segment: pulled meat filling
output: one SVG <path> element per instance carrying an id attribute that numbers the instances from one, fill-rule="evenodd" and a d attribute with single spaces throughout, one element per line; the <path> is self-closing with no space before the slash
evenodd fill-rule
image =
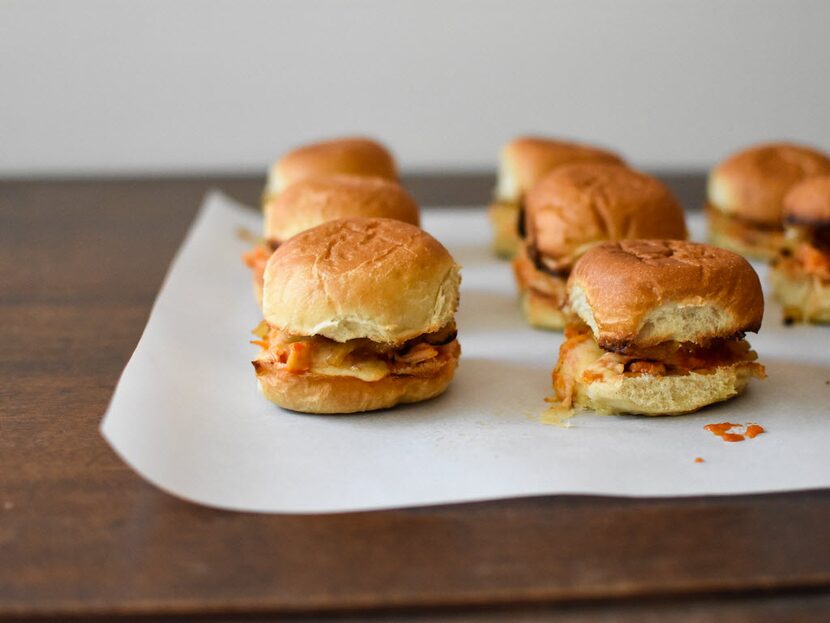
<path id="1" fill-rule="evenodd" d="M 734 215 L 724 213 L 707 203 L 704 208 L 712 228 L 731 238 L 739 240 L 748 245 L 755 246 L 773 245 L 773 249 L 782 241 L 784 232 L 783 225 L 776 223 L 759 222 Z"/>
<path id="2" fill-rule="evenodd" d="M 549 299 L 559 307 L 563 307 L 566 301 L 566 290 L 565 286 L 567 276 L 556 276 L 543 271 L 539 271 L 529 257 L 525 246 L 520 250 L 513 263 L 514 272 L 518 286 L 521 291 L 531 290 L 538 295 Z"/>
<path id="3" fill-rule="evenodd" d="M 252 270 L 255 280 L 262 285 L 266 265 L 270 257 L 276 249 L 280 246 L 280 242 L 270 239 L 258 245 L 242 255 L 242 259 L 245 265 Z"/>
<path id="4" fill-rule="evenodd" d="M 378 380 L 388 375 L 428 377 L 437 374 L 458 352 L 455 324 L 451 323 L 438 331 L 419 336 L 397 346 L 375 342 L 368 339 L 356 339 L 342 343 L 320 336 L 293 336 L 271 327 L 264 321 L 253 331 L 260 339 L 251 341 L 263 348 L 253 363 L 258 375 L 265 375 L 272 370 L 282 370 L 294 373 L 314 373 L 355 377 L 370 381 Z"/>
<path id="5" fill-rule="evenodd" d="M 553 374 L 554 387 L 560 399 L 567 400 L 572 396 L 574 379 L 565 374 L 559 374 L 560 369 L 582 369 L 582 375 L 578 380 L 584 383 L 590 383 L 619 375 L 627 377 L 642 375 L 662 376 L 713 373 L 717 368 L 736 365 L 747 365 L 757 378 L 766 377 L 763 365 L 756 363 L 757 355 L 742 337 L 730 339 L 714 339 L 704 346 L 686 342 L 665 342 L 656 346 L 642 349 L 625 354 L 603 350 L 596 343 L 590 329 L 584 325 L 569 325 L 565 331 L 566 339 L 560 348 L 559 362 Z M 571 358 L 578 358 L 579 365 L 572 365 Z"/>

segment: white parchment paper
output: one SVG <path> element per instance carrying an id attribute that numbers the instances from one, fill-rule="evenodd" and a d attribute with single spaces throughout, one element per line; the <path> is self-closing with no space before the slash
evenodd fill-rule
<path id="1" fill-rule="evenodd" d="M 544 494 L 571 493 L 650 496 L 747 493 L 830 487 L 830 327 L 782 327 L 779 307 L 768 299 L 763 331 L 749 338 L 767 368 L 769 379 L 752 382 L 746 395 L 693 415 L 667 418 L 579 414 L 567 429 L 540 422 L 561 334 L 531 330 L 524 324 L 517 304 L 509 264 L 493 258 L 488 249 L 490 235 L 484 209 L 426 210 L 423 226 L 445 244 L 463 266 L 462 303 L 457 317 L 463 354 L 457 376 L 447 393 L 436 400 L 377 413 L 345 416 L 309 416 L 281 410 L 259 396 L 250 360 L 258 349 L 247 342 L 260 317 L 252 295 L 249 275 L 239 258 L 249 245 L 236 234 L 241 227 L 259 232 L 261 213 L 235 204 L 220 194 L 210 194 L 173 264 L 140 341 L 121 378 L 102 424 L 103 434 L 119 455 L 145 478 L 166 491 L 198 503 L 230 509 L 285 513 L 340 512 Z M 769 432 L 749 441 L 727 444 L 703 429 L 707 422 L 761 423 Z M 695 213 L 691 229 L 700 237 L 702 224 Z"/>

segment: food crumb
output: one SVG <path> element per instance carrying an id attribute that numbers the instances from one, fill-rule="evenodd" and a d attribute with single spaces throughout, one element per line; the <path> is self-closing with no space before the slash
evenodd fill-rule
<path id="1" fill-rule="evenodd" d="M 705 460 L 701 457 L 696 457 L 694 460 L 695 463 L 703 463 L 704 461 Z"/>

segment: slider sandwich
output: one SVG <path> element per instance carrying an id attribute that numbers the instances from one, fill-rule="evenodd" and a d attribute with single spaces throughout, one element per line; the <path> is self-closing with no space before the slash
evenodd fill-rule
<path id="1" fill-rule="evenodd" d="M 496 254 L 508 259 L 514 256 L 520 245 L 520 216 L 525 193 L 546 174 L 562 165 L 580 162 L 598 162 L 624 164 L 621 158 L 612 152 L 582 144 L 538 137 L 519 137 L 502 148 L 494 199 L 489 208 L 489 215 L 494 232 L 493 249 Z"/>
<path id="2" fill-rule="evenodd" d="M 544 177 L 526 196 L 524 218 L 526 236 L 513 264 L 525 316 L 530 324 L 539 328 L 560 330 L 565 326 L 567 297 L 566 282 L 576 260 L 593 246 L 605 241 L 633 238 L 657 238 L 686 239 L 687 233 L 682 208 L 670 191 L 655 178 L 620 165 L 610 164 L 584 163 L 563 166 Z"/>
<path id="3" fill-rule="evenodd" d="M 460 353 L 454 318 L 459 298 L 459 267 L 446 249 L 435 239 L 414 225 L 386 218 L 353 218 L 329 222 L 294 236 L 274 252 L 266 265 L 262 308 L 265 321 L 255 330 L 261 350 L 253 362 L 259 386 L 266 398 L 287 409 L 311 413 L 350 413 L 387 408 L 400 403 L 418 402 L 442 394 L 453 377 Z"/>
<path id="4" fill-rule="evenodd" d="M 808 179 L 795 187 L 784 198 L 785 242 L 778 255 L 773 261 L 771 277 L 776 297 L 783 307 L 785 320 L 789 322 L 801 321 L 805 322 L 830 323 L 830 175 Z"/>
<path id="5" fill-rule="evenodd" d="M 739 255 L 717 247 L 684 241 L 650 240 L 631 240 L 605 243 L 590 250 L 577 263 L 568 281 L 568 296 L 574 316 L 566 331 L 552 379 L 556 396 L 563 406 L 590 409 L 604 413 L 626 413 L 650 415 L 672 415 L 690 412 L 740 394 L 752 376 L 763 378 L 765 374 L 743 334 L 760 330 L 764 303 L 759 279 L 749 263 Z"/>
<path id="6" fill-rule="evenodd" d="M 804 146 L 785 143 L 773 143 L 756 146 L 734 154 L 712 170 L 708 178 L 706 211 L 712 243 L 753 258 L 771 259 L 777 252 L 783 241 L 783 225 L 782 220 L 783 198 L 790 189 L 801 181 L 812 176 L 830 174 L 830 159 L 826 154 Z"/>
<path id="7" fill-rule="evenodd" d="M 336 174 L 348 174 L 379 177 L 397 181 L 398 175 L 396 163 L 391 153 L 382 145 L 374 140 L 363 138 L 340 138 L 305 145 L 288 152 L 271 167 L 263 197 L 263 207 L 293 183 L 311 177 L 319 177 Z"/>
<path id="8" fill-rule="evenodd" d="M 391 218 L 419 226 L 419 209 L 413 198 L 396 182 L 377 177 L 340 174 L 325 177 L 307 178 L 293 184 L 265 204 L 264 217 L 264 241 L 243 256 L 243 260 L 253 271 L 254 289 L 257 300 L 261 302 L 263 278 L 266 263 L 274 250 L 291 237 L 303 231 L 332 220 L 353 217 L 376 217 Z"/>

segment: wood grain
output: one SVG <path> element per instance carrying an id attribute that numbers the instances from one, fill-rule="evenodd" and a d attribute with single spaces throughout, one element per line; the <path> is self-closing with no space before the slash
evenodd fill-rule
<path id="1" fill-rule="evenodd" d="M 624 499 L 577 496 L 558 496 L 397 511 L 320 516 L 274 516 L 225 512 L 199 507 L 164 494 L 139 479 L 114 455 L 98 433 L 98 425 L 119 375 L 136 344 L 165 271 L 206 189 L 215 185 L 246 202 L 255 203 L 262 181 L 252 178 L 0 182 L 0 617 L 121 615 L 215 620 L 337 613 L 360 619 L 481 621 L 498 619 L 572 621 L 820 620 L 830 606 L 830 490 L 771 495 L 682 499 Z M 422 201 L 463 204 L 485 202 L 491 178 L 472 174 L 460 177 L 420 176 L 408 180 Z M 697 205 L 703 178 L 691 175 L 672 179 L 688 205 Z"/>

